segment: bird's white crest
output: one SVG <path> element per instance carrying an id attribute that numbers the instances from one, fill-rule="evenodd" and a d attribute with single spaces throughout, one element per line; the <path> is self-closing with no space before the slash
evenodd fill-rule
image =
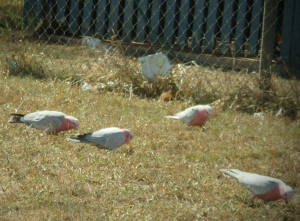
<path id="1" fill-rule="evenodd" d="M 204 106 L 208 113 L 208 114 L 210 118 L 213 114 L 214 113 L 212 107 L 209 105 L 204 105 Z"/>

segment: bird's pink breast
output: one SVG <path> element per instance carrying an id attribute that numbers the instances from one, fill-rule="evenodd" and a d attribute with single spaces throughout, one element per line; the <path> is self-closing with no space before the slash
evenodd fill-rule
<path id="1" fill-rule="evenodd" d="M 267 193 L 265 194 L 256 195 L 256 197 L 265 201 L 266 202 L 271 201 L 275 201 L 280 199 L 284 199 L 284 197 L 282 196 L 278 187 L 275 188 Z"/>
<path id="2" fill-rule="evenodd" d="M 124 144 L 128 144 L 131 140 L 132 138 L 129 132 L 125 130 L 126 131 L 123 130 L 125 137 L 125 139 Z"/>
<path id="3" fill-rule="evenodd" d="M 71 121 L 71 120 L 65 118 L 61 126 L 55 130 L 55 133 L 58 133 L 62 131 L 65 131 L 73 129 L 76 127 Z"/>
<path id="4" fill-rule="evenodd" d="M 199 110 L 195 116 L 193 120 L 188 123 L 188 126 L 204 126 L 208 118 L 208 115 L 205 109 L 201 109 L 203 110 Z"/>

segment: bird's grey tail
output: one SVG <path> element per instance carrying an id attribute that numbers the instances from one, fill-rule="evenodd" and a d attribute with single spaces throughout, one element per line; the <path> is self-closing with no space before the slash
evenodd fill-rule
<path id="1" fill-rule="evenodd" d="M 18 114 L 10 114 L 12 115 L 9 120 L 8 122 L 11 123 L 25 123 L 23 121 L 23 117 L 26 115 Z"/>
<path id="2" fill-rule="evenodd" d="M 88 143 L 89 142 L 85 140 L 85 135 L 87 134 L 83 134 L 83 135 L 72 136 L 67 140 L 74 142 L 80 143 L 80 142 L 84 143 Z"/>
<path id="3" fill-rule="evenodd" d="M 239 175 L 243 172 L 235 169 L 228 170 L 222 169 L 220 171 L 224 173 L 237 179 L 238 179 Z"/>
<path id="4" fill-rule="evenodd" d="M 166 118 L 173 119 L 177 119 L 178 121 L 179 117 L 177 116 L 165 116 Z"/>
<path id="5" fill-rule="evenodd" d="M 79 143 L 81 141 L 76 137 L 70 137 L 68 140 L 70 141 Z"/>

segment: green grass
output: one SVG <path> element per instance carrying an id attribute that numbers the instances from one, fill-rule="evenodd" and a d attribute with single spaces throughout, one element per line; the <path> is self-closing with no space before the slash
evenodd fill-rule
<path id="1" fill-rule="evenodd" d="M 36 80 L 30 77 L 6 77 L 2 75 L 0 86 L 2 93 L 0 100 L 1 127 L 0 136 L 1 144 L 0 165 L 1 171 L 0 188 L 1 220 L 168 220 L 236 219 L 241 220 L 253 219 L 258 220 L 296 220 L 300 219 L 299 194 L 300 171 L 299 144 L 299 120 L 291 121 L 287 118 L 277 118 L 269 113 L 264 121 L 236 111 L 217 111 L 216 115 L 207 123 L 208 131 L 203 133 L 199 127 L 187 131 L 185 125 L 173 120 L 165 119 L 164 116 L 184 109 L 193 104 L 186 102 L 161 102 L 157 99 L 146 99 L 113 92 L 84 92 L 79 88 L 65 82 Z M 288 206 L 282 201 L 273 202 L 266 204 L 258 200 L 253 208 L 243 204 L 244 199 L 250 200 L 250 193 L 233 179 L 225 177 L 219 172 L 220 168 L 235 168 L 282 179 L 295 190 L 296 194 Z M 66 132 L 56 136 L 50 136 L 32 128 L 26 128 L 22 125 L 12 125 L 7 123 L 10 112 L 26 113 L 45 109 L 62 111 L 80 119 L 81 125 L 79 131 Z M 66 138 L 75 133 L 84 133 L 111 126 L 131 129 L 135 136 L 131 143 L 123 146 L 115 151 L 103 151 L 87 145 L 68 142 Z"/>

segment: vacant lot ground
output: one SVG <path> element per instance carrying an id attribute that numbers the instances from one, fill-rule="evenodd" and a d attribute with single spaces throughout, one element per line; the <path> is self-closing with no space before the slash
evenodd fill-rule
<path id="1" fill-rule="evenodd" d="M 194 104 L 185 102 L 161 102 L 156 99 L 142 99 L 122 94 L 87 91 L 83 92 L 80 87 L 73 86 L 67 82 L 41 81 L 30 78 L 8 77 L 2 72 L 0 83 L 0 113 L 1 117 L 0 138 L 1 143 L 0 166 L 1 171 L 0 176 L 0 220 L 204 220 L 218 220 L 222 219 L 239 220 L 300 220 L 299 196 L 300 172 L 300 140 L 299 120 L 294 121 L 269 115 L 263 121 L 248 115 L 233 111 L 217 111 L 214 117 L 207 122 L 208 131 L 204 132 L 199 128 L 188 129 L 179 122 L 163 118 Z M 275 177 L 283 180 L 295 190 L 295 196 L 287 207 L 283 201 L 279 201 L 265 204 L 257 199 L 253 208 L 243 204 L 244 200 L 249 201 L 250 193 L 232 178 L 225 177 L 219 172 L 223 168 L 233 168 Z M 26 128 L 22 125 L 11 125 L 7 123 L 10 113 L 28 113 L 37 110 L 58 110 L 78 118 L 82 122 L 79 131 L 73 131 L 51 136 L 32 128 Z M 130 145 L 123 146 L 115 151 L 104 151 L 87 145 L 68 142 L 66 138 L 75 133 L 84 133 L 111 126 L 131 129 L 135 136 Z"/>
<path id="2" fill-rule="evenodd" d="M 300 131 L 299 106 L 300 84 L 296 78 L 283 79 L 272 74 L 270 94 L 259 91 L 259 76 L 255 73 L 228 71 L 203 67 L 196 64 L 182 64 L 172 63 L 171 77 L 150 83 L 142 77 L 138 59 L 123 57 L 115 44 L 109 45 L 108 50 L 90 50 L 82 46 L 53 44 L 34 39 L 28 31 L 22 32 L 22 1 L 0 1 L 0 167 L 0 220 L 144 220 L 300 220 Z M 220 169 L 234 169 L 266 175 L 281 179 L 294 189 L 296 195 L 287 206 L 282 200 L 265 204 L 257 199 L 253 208 L 244 203 L 250 200 L 251 194 L 234 179 L 221 174 Z M 70 131 L 53 136 L 23 125 L 7 123 L 11 113 L 28 113 L 39 110 L 57 110 L 78 118 L 82 124 L 78 131 Z M 87 145 L 68 142 L 67 138 L 76 133 L 81 134 L 112 126 L 131 129 L 135 136 L 131 143 L 113 151 L 104 151 Z M 186 129 L 186 125 L 176 121 L 164 118 L 199 103 L 211 103 L 216 113 L 207 123 L 207 132 L 197 128 Z M 252 117 L 253 113 L 263 111 L 267 114 L 264 120 Z M 170 102 L 161 102 L 160 96 L 164 92 L 171 92 L 165 96 L 170 96 Z M 94 89 L 82 91 L 82 83 L 88 83 Z M 283 108 L 282 114 L 275 116 L 279 108 Z"/>

